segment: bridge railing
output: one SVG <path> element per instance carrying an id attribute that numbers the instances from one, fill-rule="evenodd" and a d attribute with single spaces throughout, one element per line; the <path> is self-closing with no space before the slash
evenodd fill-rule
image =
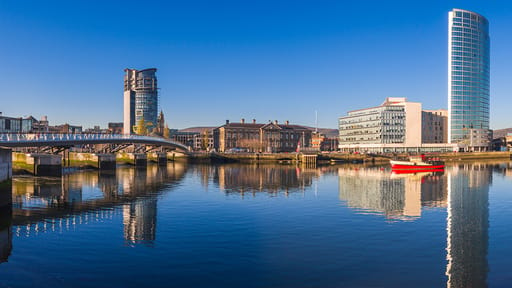
<path id="1" fill-rule="evenodd" d="M 128 142 L 135 140 L 140 143 L 146 142 L 151 143 L 160 142 L 160 144 L 171 144 L 188 150 L 186 146 L 180 143 L 167 139 L 156 137 L 136 135 L 114 134 L 76 134 L 54 133 L 2 133 L 0 136 L 0 143 L 7 143 L 14 144 L 18 143 L 23 144 L 23 143 L 27 144 L 41 142 L 50 142 L 54 143 L 65 142 L 75 142 L 79 145 L 79 142 L 92 142 L 90 141 L 109 143 L 109 140 L 125 140 Z"/>
<path id="2" fill-rule="evenodd" d="M 4 133 L 0 135 L 0 141 L 17 141 L 50 140 L 62 141 L 63 140 L 97 140 L 120 139 L 127 139 L 150 140 L 154 140 L 155 137 L 135 135 L 111 134 L 77 134 L 55 133 Z"/>

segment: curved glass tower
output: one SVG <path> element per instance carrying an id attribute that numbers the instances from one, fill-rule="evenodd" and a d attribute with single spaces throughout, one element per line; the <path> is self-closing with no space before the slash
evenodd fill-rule
<path id="1" fill-rule="evenodd" d="M 448 101 L 449 119 L 448 136 L 450 143 L 458 143 L 468 151 L 478 151 L 487 150 L 490 142 L 489 117 L 489 107 L 490 49 L 489 24 L 486 18 L 474 12 L 454 8 L 449 14 L 448 73 Z"/>
<path id="2" fill-rule="evenodd" d="M 156 73 L 157 69 L 153 68 L 141 70 L 129 69 L 125 69 L 124 86 L 124 134 L 130 134 L 134 132 L 134 126 L 137 125 L 139 120 L 143 119 L 148 129 L 152 129 L 156 127 L 158 110 L 158 95 Z"/>

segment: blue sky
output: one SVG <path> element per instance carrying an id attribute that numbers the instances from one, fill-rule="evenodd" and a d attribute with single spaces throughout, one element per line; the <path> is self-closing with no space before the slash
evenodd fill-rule
<path id="1" fill-rule="evenodd" d="M 170 128 L 184 128 L 194 126 L 221 126 L 226 120 L 237 121 L 243 118 L 264 123 L 269 120 L 314 126 L 317 110 L 319 127 L 337 128 L 337 118 L 352 110 L 379 105 L 387 97 L 407 97 L 409 101 L 422 102 L 424 109 L 447 108 L 447 30 L 448 12 L 453 8 L 467 9 L 484 15 L 490 22 L 491 46 L 491 129 L 512 127 L 512 122 L 508 116 L 512 103 L 512 71 L 507 67 L 512 67 L 510 28 L 512 24 L 512 1 L 392 1 L 299 1 L 230 1 L 226 0 L 156 1 L 49 1 L 0 0 L 0 70 L 1 100 L 0 111 L 9 116 L 34 115 L 37 119 L 46 114 L 52 125 L 67 123 L 89 127 L 97 125 L 105 128 L 108 122 L 122 122 L 124 68 L 142 69 L 156 67 L 160 89 L 160 104 Z"/>

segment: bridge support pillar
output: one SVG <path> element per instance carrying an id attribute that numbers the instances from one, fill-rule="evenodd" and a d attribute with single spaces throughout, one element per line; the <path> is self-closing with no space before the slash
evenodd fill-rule
<path id="1" fill-rule="evenodd" d="M 116 155 L 114 154 L 93 154 L 97 157 L 98 169 L 103 170 L 114 170 L 115 172 L 116 166 Z"/>
<path id="2" fill-rule="evenodd" d="M 140 167 L 148 166 L 147 165 L 147 155 L 144 153 L 134 153 L 134 158 L 135 166 Z"/>
<path id="3" fill-rule="evenodd" d="M 116 155 L 116 159 L 120 162 L 137 166 L 138 167 L 142 167 L 147 166 L 147 155 L 144 153 L 119 153 Z"/>
<path id="4" fill-rule="evenodd" d="M 25 164 L 33 164 L 33 174 L 36 176 L 54 176 L 58 177 L 62 176 L 62 155 L 44 154 L 28 154 L 26 159 L 27 163 Z"/>
<path id="5" fill-rule="evenodd" d="M 149 152 L 148 159 L 149 159 L 154 162 L 155 162 L 159 165 L 166 165 L 167 163 L 167 153 L 165 152 L 151 152 L 150 154 Z"/>
<path id="6" fill-rule="evenodd" d="M 4 182 L 5 181 L 9 181 L 12 177 L 12 150 L 10 149 L 0 149 L 0 183 Z"/>
<path id="7" fill-rule="evenodd" d="M 0 212 L 6 209 L 10 211 L 12 202 L 12 151 L 11 149 L 0 149 Z"/>

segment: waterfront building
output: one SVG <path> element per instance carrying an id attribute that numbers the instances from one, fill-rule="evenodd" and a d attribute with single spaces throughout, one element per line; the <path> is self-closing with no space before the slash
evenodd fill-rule
<path id="1" fill-rule="evenodd" d="M 338 129 L 316 129 L 312 134 L 311 145 L 311 149 L 319 151 L 333 151 L 337 150 L 338 146 Z"/>
<path id="2" fill-rule="evenodd" d="M 171 130 L 170 135 L 170 139 L 174 141 L 178 142 L 190 147 L 193 151 L 209 151 L 213 148 L 214 144 L 213 135 L 213 131 L 215 127 L 192 127 L 188 128 L 179 130 Z"/>
<path id="3" fill-rule="evenodd" d="M 246 123 L 243 118 L 240 123 L 230 123 L 228 119 L 225 125 L 218 127 L 213 130 L 214 148 L 219 152 L 226 152 L 233 149 L 250 152 L 266 152 L 270 153 L 283 152 L 294 152 L 298 150 L 310 147 L 312 132 L 310 128 L 298 125 L 291 125 L 287 120 L 284 124 L 280 124 L 276 121 L 265 124 L 258 123 L 253 119 L 252 123 Z"/>
<path id="4" fill-rule="evenodd" d="M 448 143 L 448 111 L 445 109 L 441 109 L 437 110 L 422 110 L 422 143 Z"/>
<path id="5" fill-rule="evenodd" d="M 21 132 L 22 128 L 22 118 L 19 118 L 4 116 L 0 113 L 0 133 L 16 133 Z"/>
<path id="6" fill-rule="evenodd" d="M 109 122 L 108 125 L 108 132 L 111 134 L 122 134 L 123 132 L 123 126 L 124 126 L 122 122 Z"/>
<path id="7" fill-rule="evenodd" d="M 431 117 L 425 117 L 426 121 L 424 123 L 421 115 L 428 115 L 433 113 L 428 111 L 422 112 L 421 103 L 413 102 L 408 102 L 406 98 L 400 97 L 388 97 L 380 106 L 356 110 L 348 112 L 348 115 L 339 118 L 339 149 L 344 152 L 362 152 L 391 153 L 396 152 L 400 153 L 405 152 L 450 152 L 456 150 L 457 145 L 453 144 L 430 142 L 424 142 L 422 137 L 423 133 L 423 129 L 427 129 L 434 124 L 430 123 Z M 441 125 L 445 122 L 440 121 L 441 115 L 437 115 L 440 117 L 432 117 L 433 121 L 439 120 L 436 126 L 443 130 L 447 130 Z"/>
<path id="8" fill-rule="evenodd" d="M 15 117 L 3 116 L 0 111 L 0 133 L 26 133 L 45 132 L 49 132 L 49 127 L 47 117 L 43 116 L 41 120 L 38 120 L 32 116 L 20 117 Z"/>
<path id="9" fill-rule="evenodd" d="M 490 48 L 489 25 L 488 20 L 481 15 L 470 11 L 459 9 L 454 9 L 449 12 L 448 43 L 448 102 L 449 120 L 448 137 L 451 143 L 459 143 L 465 151 L 488 151 L 491 138 L 489 127 L 490 94 L 489 90 L 490 70 Z"/>
<path id="10" fill-rule="evenodd" d="M 131 134 L 135 132 L 136 125 L 143 119 L 148 130 L 156 129 L 158 112 L 158 93 L 157 80 L 155 74 L 157 70 L 156 68 L 152 68 L 141 70 L 131 69 L 125 69 L 124 84 L 124 134 Z"/>
<path id="11" fill-rule="evenodd" d="M 65 123 L 67 124 L 53 126 L 49 126 L 49 128 L 48 132 L 52 133 L 67 134 L 80 134 L 84 131 L 83 130 L 82 126 L 72 125 Z"/>

